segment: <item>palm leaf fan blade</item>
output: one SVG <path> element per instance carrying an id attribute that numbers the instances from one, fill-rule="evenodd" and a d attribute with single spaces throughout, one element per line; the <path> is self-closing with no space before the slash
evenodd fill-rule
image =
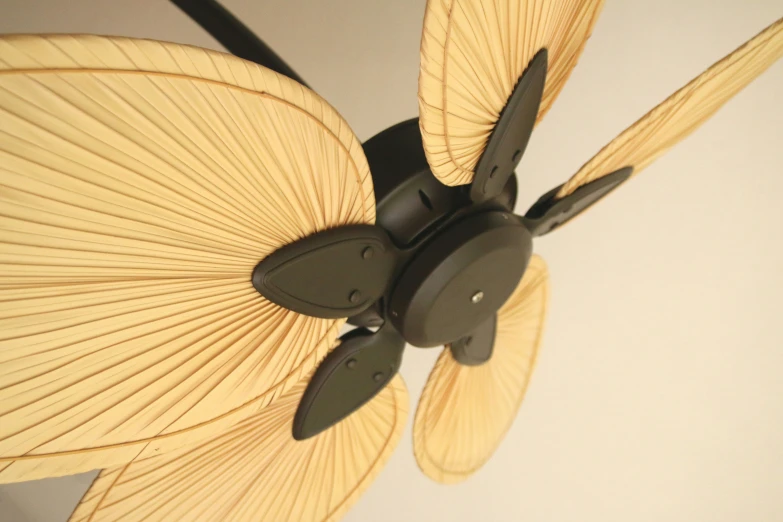
<path id="1" fill-rule="evenodd" d="M 222 53 L 154 41 L 84 36 L 9 36 L 0 38 L 0 368 L 0 483 L 74 473 L 130 461 L 146 448 L 168 448 L 209 435 L 255 413 L 310 373 L 334 342 L 342 321 L 304 317 L 265 300 L 251 285 L 251 273 L 256 263 L 278 248 L 317 231 L 345 224 L 374 222 L 374 198 L 367 164 L 358 140 L 332 108 L 308 89 L 264 68 Z"/>
<path id="2" fill-rule="evenodd" d="M 385 464 L 402 435 L 408 405 L 407 392 L 401 378 L 397 376 L 375 397 L 358 411 L 324 432 L 304 441 L 294 441 L 291 432 L 291 423 L 306 385 L 303 381 L 259 413 L 243 421 L 225 432 L 202 442 L 161 455 L 142 455 L 132 463 L 107 469 L 100 474 L 71 517 L 70 522 L 116 522 L 186 520 L 229 520 L 238 522 L 264 520 L 294 520 L 304 522 L 325 522 L 339 519 L 369 486 Z"/>
<path id="3" fill-rule="evenodd" d="M 783 18 L 781 18 L 690 82 L 641 118 L 607 145 L 563 185 L 557 195 L 560 198 L 570 195 L 582 186 L 625 167 L 633 167 L 633 175 L 637 174 L 704 123 L 726 103 L 783 56 Z"/>

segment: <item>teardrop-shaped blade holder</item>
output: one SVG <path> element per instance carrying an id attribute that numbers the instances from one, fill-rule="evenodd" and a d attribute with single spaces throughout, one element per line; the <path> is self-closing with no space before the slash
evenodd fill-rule
<path id="1" fill-rule="evenodd" d="M 264 259 L 256 266 L 252 275 L 253 286 L 266 298 L 279 305 L 306 315 L 324 318 L 344 318 L 358 314 L 369 307 L 381 297 L 389 285 L 397 262 L 398 252 L 383 229 L 373 225 L 348 225 L 314 234 L 283 247 Z"/>
<path id="2" fill-rule="evenodd" d="M 405 342 L 393 328 L 388 324 L 375 333 L 363 328 L 359 328 L 344 335 L 341 339 L 341 344 L 336 348 L 322 361 L 309 383 L 301 400 L 294 419 L 293 435 L 296 440 L 303 440 L 316 435 L 347 417 L 366 403 L 385 387 L 398 371 L 401 363 Z"/>
<path id="3" fill-rule="evenodd" d="M 514 172 L 524 153 L 534 128 L 543 95 L 546 80 L 548 56 L 547 51 L 544 47 L 537 52 L 519 79 L 512 93 L 508 99 L 493 129 L 485 149 L 476 166 L 470 193 L 471 199 L 478 204 L 498 196 Z"/>
<path id="4" fill-rule="evenodd" d="M 534 237 L 539 237 L 555 230 L 583 212 L 615 189 L 630 177 L 633 171 L 633 167 L 625 167 L 597 179 L 578 188 L 571 194 L 562 198 L 555 198 L 562 185 L 558 186 L 545 194 L 533 205 L 521 219 L 523 223 Z"/>

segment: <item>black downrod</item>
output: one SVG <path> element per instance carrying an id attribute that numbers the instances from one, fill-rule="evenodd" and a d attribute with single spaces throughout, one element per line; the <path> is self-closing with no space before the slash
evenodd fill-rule
<path id="1" fill-rule="evenodd" d="M 178 7 L 212 36 L 231 53 L 241 58 L 257 63 L 289 78 L 305 86 L 309 87 L 305 81 L 268 46 L 246 26 L 216 0 L 170 0 Z"/>

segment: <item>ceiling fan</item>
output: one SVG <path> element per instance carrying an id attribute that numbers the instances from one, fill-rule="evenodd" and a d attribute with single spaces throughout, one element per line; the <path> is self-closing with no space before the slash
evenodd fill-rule
<path id="1" fill-rule="evenodd" d="M 517 412 L 534 364 L 547 306 L 548 275 L 544 261 L 532 253 L 532 239 L 557 229 L 623 183 L 710 117 L 720 106 L 783 55 L 783 19 L 777 21 L 659 105 L 616 138 L 566 182 L 541 197 L 523 216 L 513 214 L 517 188 L 514 172 L 535 125 L 550 108 L 575 65 L 603 5 L 601 0 L 429 0 L 425 11 L 419 84 L 420 113 L 361 144 L 343 119 L 262 42 L 217 3 L 207 0 L 173 1 L 237 57 L 187 46 L 118 37 L 13 35 L 0 37 L 0 456 L 0 483 L 103 469 L 70 520 L 333 520 L 344 514 L 382 468 L 400 438 L 408 408 L 406 388 L 397 373 L 406 342 L 421 347 L 446 345 L 426 385 L 414 419 L 414 451 L 421 470 L 436 481 L 452 484 L 471 475 L 492 455 Z M 358 327 L 337 339 L 345 321 Z"/>

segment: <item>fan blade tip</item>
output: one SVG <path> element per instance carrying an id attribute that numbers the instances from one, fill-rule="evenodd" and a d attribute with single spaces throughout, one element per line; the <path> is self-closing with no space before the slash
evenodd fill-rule
<path id="1" fill-rule="evenodd" d="M 714 115 L 718 110 L 783 56 L 783 18 L 780 18 L 715 63 L 644 115 L 605 146 L 562 186 L 557 197 L 564 198 L 604 176 L 611 175 L 625 166 L 632 165 L 635 175 L 697 129 Z"/>

